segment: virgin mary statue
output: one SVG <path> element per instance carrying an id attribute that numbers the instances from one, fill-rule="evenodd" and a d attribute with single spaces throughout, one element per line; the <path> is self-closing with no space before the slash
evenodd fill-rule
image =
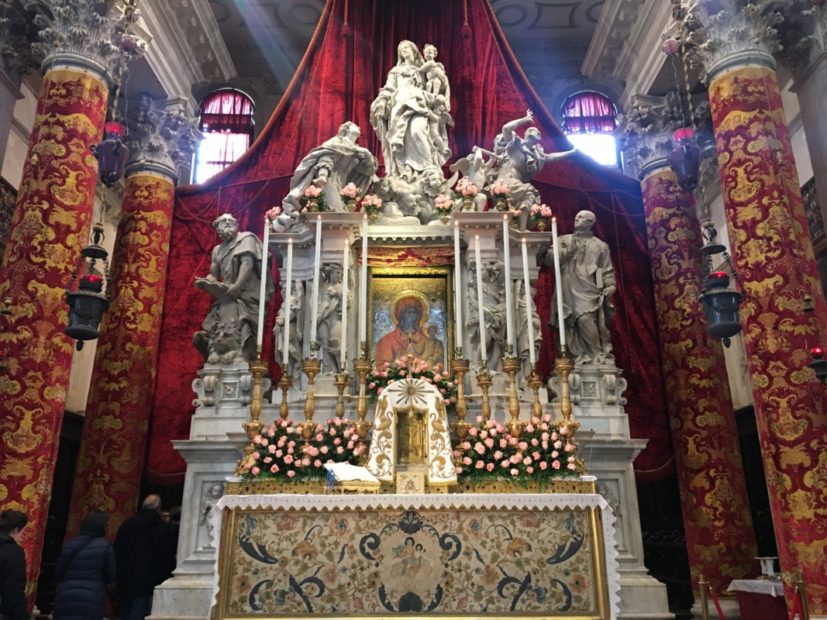
<path id="1" fill-rule="evenodd" d="M 387 177 L 400 177 L 410 181 L 418 179 L 428 167 L 441 167 L 450 156 L 446 126 L 451 125 L 447 85 L 443 90 L 425 88 L 422 70 L 424 61 L 416 45 L 410 41 L 404 40 L 399 43 L 397 63 L 388 74 L 387 81 L 371 105 L 370 121 L 381 143 Z"/>

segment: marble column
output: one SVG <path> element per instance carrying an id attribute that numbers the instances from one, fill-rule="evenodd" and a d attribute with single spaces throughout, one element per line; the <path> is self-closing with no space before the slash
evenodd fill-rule
<path id="1" fill-rule="evenodd" d="M 28 582 L 33 592 L 37 580 L 74 343 L 63 334 L 69 316 L 64 291 L 79 263 L 80 250 L 89 238 L 98 168 L 91 147 L 101 140 L 110 84 L 109 69 L 115 57 L 123 61 L 126 55 L 119 47 L 106 41 L 122 41 L 122 25 L 97 14 L 95 1 L 52 0 L 52 16 L 41 31 L 44 76 L 36 108 L 36 115 L 0 275 L 0 298 L 12 299 L 8 330 L 1 335 L 9 366 L 0 379 L 0 435 L 4 447 L 0 452 L 0 505 L 24 511 L 30 519 L 21 539 L 28 559 Z"/>
<path id="2" fill-rule="evenodd" d="M 737 0 L 721 0 L 713 5 L 700 3 L 695 14 L 686 16 L 694 25 L 703 24 L 701 46 L 695 48 L 706 69 L 709 82 L 709 97 L 732 255 L 746 295 L 741 314 L 757 422 L 781 567 L 785 577 L 788 607 L 792 608 L 792 580 L 799 571 L 807 583 L 811 615 L 827 614 L 827 451 L 827 423 L 825 389 L 808 367 L 808 347 L 823 341 L 827 314 L 807 224 L 772 54 L 777 50 L 775 25 L 780 21 L 769 0 L 762 0 L 746 8 Z M 811 321 L 801 312 L 806 294 L 816 299 L 816 314 Z"/>
<path id="3" fill-rule="evenodd" d="M 113 269 L 108 286 L 112 296 L 112 303 L 102 322 L 93 369 L 73 492 L 67 537 L 76 534 L 81 520 L 89 509 L 100 509 L 109 513 L 109 527 L 112 532 L 137 509 L 155 377 L 165 287 L 177 165 L 192 156 L 195 128 L 182 113 L 156 111 L 150 98 L 143 97 L 136 117 L 129 124 L 130 162 L 126 169 L 122 208 L 112 260 Z"/>
<path id="4" fill-rule="evenodd" d="M 671 132 L 679 127 L 680 113 L 675 114 L 660 98 L 635 97 L 624 128 L 626 151 L 635 162 L 641 183 L 654 282 L 656 308 L 666 389 L 670 396 L 667 402 L 693 588 L 697 600 L 699 576 L 704 575 L 719 596 L 724 595 L 731 580 L 754 575 L 757 548 L 749 506 L 737 432 L 721 344 L 707 335 L 699 299 L 701 288 L 701 228 L 696 214 L 694 196 L 681 188 L 667 161 L 669 151 L 673 148 Z"/>

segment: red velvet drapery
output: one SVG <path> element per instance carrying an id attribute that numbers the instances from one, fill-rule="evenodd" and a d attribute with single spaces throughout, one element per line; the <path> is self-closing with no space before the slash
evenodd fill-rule
<path id="1" fill-rule="evenodd" d="M 563 106 L 563 118 L 562 127 L 565 132 L 577 134 L 582 133 L 612 133 L 616 128 L 616 112 L 614 104 L 607 97 L 596 92 L 582 92 L 570 97 Z"/>
<path id="2" fill-rule="evenodd" d="M 201 361 L 189 341 L 209 308 L 209 298 L 192 287 L 193 278 L 208 271 L 210 250 L 217 241 L 210 222 L 221 212 L 232 212 L 243 227 L 261 234 L 264 210 L 282 201 L 295 165 L 309 150 L 333 135 L 344 120 L 354 120 L 363 130 L 362 142 L 377 154 L 381 151 L 368 121 L 369 106 L 396 60 L 396 47 L 402 39 L 435 44 L 451 81 L 454 123 L 450 144 L 455 154 L 466 155 L 475 144 L 489 147 L 503 124 L 533 110 L 547 152 L 569 148 L 567 140 L 531 88 L 512 55 L 487 0 L 418 0 L 328 0 L 314 37 L 284 97 L 247 155 L 207 184 L 180 189 L 175 208 L 166 301 L 146 477 L 158 482 L 181 480 L 185 465 L 170 446 L 170 440 L 187 437 L 192 405 L 188 387 Z M 617 312 L 613 329 L 617 362 L 629 380 L 627 411 L 634 436 L 651 438 L 649 446 L 636 460 L 639 475 L 655 476 L 669 469 L 671 449 L 659 360 L 653 293 L 639 183 L 577 154 L 545 168 L 535 182 L 545 202 L 553 206 L 561 222 L 561 233 L 570 232 L 576 211 L 589 208 L 597 214 L 597 234 L 611 246 L 618 279 Z M 543 272 L 538 287 L 538 307 L 545 323 L 550 307 L 551 275 Z M 552 332 L 545 328 L 541 363 L 550 371 L 555 346 Z"/>

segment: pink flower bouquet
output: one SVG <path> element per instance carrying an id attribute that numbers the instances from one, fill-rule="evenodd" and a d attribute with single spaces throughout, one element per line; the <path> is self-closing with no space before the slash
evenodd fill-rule
<path id="1" fill-rule="evenodd" d="M 551 208 L 544 204 L 533 204 L 529 210 L 528 227 L 529 229 L 542 231 L 550 228 L 551 220 L 553 216 Z"/>
<path id="2" fill-rule="evenodd" d="M 430 366 L 427 362 L 412 355 L 395 360 L 392 364 L 387 362 L 370 373 L 366 379 L 368 396 L 374 401 L 390 385 L 402 379 L 411 378 L 420 379 L 433 385 L 442 395 L 448 410 L 452 409 L 456 402 L 457 388 L 452 376 L 446 373 L 441 363 Z"/>

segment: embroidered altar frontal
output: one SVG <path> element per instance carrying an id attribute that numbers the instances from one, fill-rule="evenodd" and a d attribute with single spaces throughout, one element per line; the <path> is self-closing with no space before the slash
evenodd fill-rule
<path id="1" fill-rule="evenodd" d="M 389 616 L 407 614 L 459 617 L 489 616 L 598 619 L 613 618 L 617 596 L 616 553 L 611 542 L 607 572 L 606 530 L 613 536 L 613 517 L 600 496 L 580 496 L 567 502 L 555 495 L 484 496 L 465 496 L 461 502 L 445 497 L 416 501 L 417 496 L 322 496 L 323 503 L 289 499 L 294 496 L 224 499 L 219 556 L 218 618 L 279 618 Z"/>

